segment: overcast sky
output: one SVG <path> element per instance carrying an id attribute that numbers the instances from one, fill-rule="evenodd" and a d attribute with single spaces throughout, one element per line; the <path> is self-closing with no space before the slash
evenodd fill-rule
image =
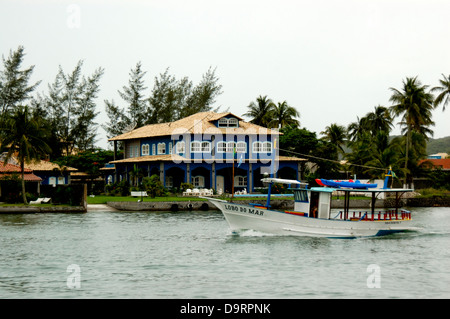
<path id="1" fill-rule="evenodd" d="M 286 101 L 300 112 L 301 126 L 320 134 L 331 122 L 346 126 L 379 105 L 390 106 L 390 86 L 400 89 L 405 78 L 417 76 L 422 83 L 434 87 L 443 75 L 450 75 L 450 0 L 384 0 L 380 1 L 340 0 L 270 0 L 220 0 L 100 1 L 2 0 L 0 4 L 0 54 L 6 57 L 21 44 L 25 47 L 26 56 L 23 66 L 36 65 L 32 81 L 43 80 L 36 92 L 47 93 L 47 84 L 53 82 L 60 64 L 66 73 L 71 72 L 80 58 L 84 60 L 83 75 L 91 75 L 98 66 L 106 69 L 100 83 L 101 89 L 98 100 L 98 123 L 106 122 L 104 99 L 114 99 L 117 104 L 124 105 L 116 91 L 128 83 L 130 70 L 140 60 L 146 73 L 147 95 L 151 92 L 155 77 L 170 67 L 170 73 L 179 78 L 187 76 L 196 84 L 210 66 L 214 67 L 224 91 L 215 104 L 240 116 L 246 111 L 246 106 L 260 95 L 266 95 L 276 102 Z M 441 106 L 433 112 L 435 138 L 450 136 L 450 104 L 444 113 Z M 97 145 L 107 147 L 104 130 L 99 128 L 98 132 L 102 137 Z"/>

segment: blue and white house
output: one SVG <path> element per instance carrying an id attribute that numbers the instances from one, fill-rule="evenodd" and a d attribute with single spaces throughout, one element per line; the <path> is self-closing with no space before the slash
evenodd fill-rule
<path id="1" fill-rule="evenodd" d="M 133 181 L 133 170 L 138 169 L 146 176 L 157 174 L 165 187 L 179 187 L 182 182 L 192 183 L 196 188 L 212 188 L 223 191 L 231 192 L 234 169 L 234 185 L 235 191 L 244 189 L 249 193 L 255 191 L 255 188 L 263 186 L 261 179 L 267 174 L 281 178 L 300 179 L 301 166 L 306 160 L 293 157 L 279 156 L 277 145 L 280 132 L 250 123 L 231 113 L 201 112 L 173 122 L 147 125 L 111 138 L 116 151 L 118 142 L 124 143 L 124 158 L 120 159 L 116 157 L 104 170 L 107 183 L 125 180 Z"/>

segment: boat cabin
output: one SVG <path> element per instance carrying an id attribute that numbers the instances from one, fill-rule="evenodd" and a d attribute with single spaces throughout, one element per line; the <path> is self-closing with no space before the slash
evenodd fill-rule
<path id="1" fill-rule="evenodd" d="M 401 220 L 410 219 L 410 212 L 405 210 L 399 211 L 400 203 L 400 199 L 403 193 L 414 191 L 411 189 L 391 189 L 387 188 L 375 189 L 374 188 L 362 189 L 338 188 L 340 189 L 325 187 L 316 187 L 308 188 L 308 184 L 293 180 L 289 180 L 273 178 L 266 178 L 261 181 L 269 183 L 269 189 L 266 207 L 270 207 L 270 187 L 272 183 L 278 183 L 291 184 L 290 188 L 294 194 L 294 211 L 285 211 L 285 213 L 293 214 L 312 218 L 325 219 L 360 220 Z M 370 211 L 365 212 L 359 211 L 350 213 L 350 193 L 358 192 L 372 195 L 371 196 Z M 375 211 L 375 202 L 378 195 L 384 193 L 391 193 L 395 195 L 394 199 L 395 203 L 392 210 Z M 331 209 L 332 193 L 337 190 L 344 192 L 344 206 L 337 216 L 331 216 Z M 292 185 L 298 186 L 292 189 Z"/>
<path id="2" fill-rule="evenodd" d="M 335 189 L 331 188 L 319 187 L 307 188 L 308 184 L 300 182 L 296 180 L 292 180 L 273 178 L 266 178 L 261 180 L 264 182 L 269 183 L 269 188 L 268 201 L 266 206 L 270 207 L 269 203 L 270 199 L 270 187 L 272 183 L 280 183 L 299 186 L 296 188 L 290 188 L 294 194 L 294 211 L 286 211 L 289 213 L 309 217 L 326 219 L 330 219 L 332 194 Z"/>
<path id="3" fill-rule="evenodd" d="M 292 189 L 294 193 L 294 212 L 302 213 L 306 216 L 316 218 L 329 219 L 331 210 L 331 201 L 333 189 L 325 188 L 312 188 L 308 189 L 306 188 L 298 188 Z"/>

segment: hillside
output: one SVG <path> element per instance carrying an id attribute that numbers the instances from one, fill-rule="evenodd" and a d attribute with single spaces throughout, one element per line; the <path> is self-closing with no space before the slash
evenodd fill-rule
<path id="1" fill-rule="evenodd" d="M 446 153 L 450 155 L 450 136 L 446 136 L 448 137 L 440 138 L 436 139 L 430 138 L 427 144 L 427 154 L 429 155 L 439 153 Z M 344 151 L 347 153 L 351 152 L 351 149 L 346 146 L 344 146 Z M 397 136 L 390 136 L 391 139 Z"/>
<path id="2" fill-rule="evenodd" d="M 427 154 L 443 153 L 447 153 L 450 154 L 450 136 L 447 136 L 447 137 L 435 139 L 430 139 L 427 144 Z"/>

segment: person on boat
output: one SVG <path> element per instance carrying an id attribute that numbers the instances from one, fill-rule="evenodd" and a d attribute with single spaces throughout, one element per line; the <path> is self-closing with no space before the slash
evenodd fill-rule
<path id="1" fill-rule="evenodd" d="M 310 217 L 316 218 L 317 216 L 317 206 L 314 206 L 312 212 L 312 216 Z"/>

